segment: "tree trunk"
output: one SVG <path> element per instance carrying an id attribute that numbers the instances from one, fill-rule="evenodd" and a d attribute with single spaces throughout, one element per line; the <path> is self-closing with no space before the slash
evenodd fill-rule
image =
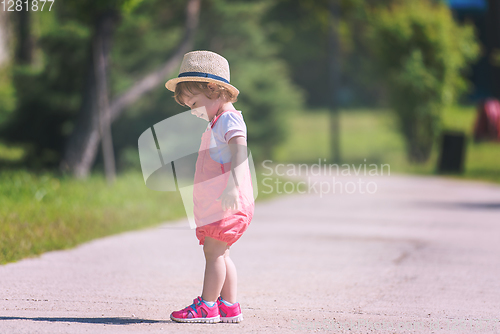
<path id="1" fill-rule="evenodd" d="M 89 168 L 94 160 L 91 152 L 98 146 L 98 135 L 92 133 L 92 129 L 96 127 L 98 123 L 96 116 L 96 100 L 95 73 L 93 70 L 93 62 L 92 57 L 88 57 L 86 68 L 92 70 L 87 70 L 82 95 L 82 103 L 76 120 L 74 129 L 66 143 L 63 159 L 60 164 L 61 171 L 65 172 L 69 171 L 77 178 L 84 178 L 88 176 Z"/>
<path id="2" fill-rule="evenodd" d="M 0 68 L 6 63 L 8 63 L 11 57 L 10 51 L 10 43 L 11 39 L 10 32 L 10 14 L 6 11 L 0 10 Z"/>
<path id="3" fill-rule="evenodd" d="M 92 61 L 90 61 L 87 74 L 81 109 L 73 132 L 68 140 L 60 165 L 61 172 L 70 172 L 75 178 L 85 178 L 89 175 L 91 167 L 96 157 L 99 140 L 101 139 L 99 131 L 99 121 L 97 115 L 97 106 L 95 90 L 95 78 Z M 185 53 L 192 49 L 192 45 L 194 40 L 194 33 L 198 25 L 198 21 L 200 4 L 200 0 L 189 0 L 187 7 L 187 17 L 184 36 L 179 45 L 176 51 L 169 60 L 164 63 L 160 68 L 147 75 L 136 83 L 123 94 L 112 101 L 109 107 L 109 114 L 105 115 L 104 124 L 110 124 L 119 117 L 125 108 L 135 102 L 143 95 L 151 90 L 156 88 L 165 81 L 165 77 L 169 76 L 178 65 Z"/>
<path id="4" fill-rule="evenodd" d="M 17 17 L 17 39 L 16 56 L 15 54 L 17 64 L 28 65 L 32 63 L 33 43 L 31 33 L 31 12 L 29 11 L 23 10 L 15 13 Z"/>
<path id="5" fill-rule="evenodd" d="M 402 120 L 408 124 L 408 128 L 404 133 L 405 138 L 407 145 L 407 158 L 410 163 L 421 164 L 427 162 L 431 155 L 435 133 L 432 129 L 433 119 L 429 116 L 419 116 L 415 115 L 412 120 Z"/>
<path id="6" fill-rule="evenodd" d="M 99 130 L 99 134 L 102 139 L 101 144 L 106 178 L 109 184 L 113 184 L 115 177 L 115 162 L 111 130 L 109 119 L 108 90 L 108 83 L 109 55 L 111 48 L 111 43 L 113 31 L 115 24 L 114 19 L 115 13 L 110 12 L 103 14 L 97 25 L 98 32 L 93 44 L 93 57 L 96 81 L 98 108 Z"/>
<path id="7" fill-rule="evenodd" d="M 95 75 L 100 73 L 98 64 L 93 56 L 96 45 L 101 43 L 110 45 L 111 41 L 111 32 L 115 23 L 114 13 L 108 12 L 100 16 L 96 21 L 91 47 L 90 54 L 88 61 L 81 108 L 75 124 L 75 128 L 69 138 L 65 148 L 63 161 L 61 161 L 60 168 L 64 171 L 71 171 L 76 178 L 86 178 L 90 171 L 91 167 L 95 160 L 100 138 L 99 101 L 99 95 L 105 90 L 106 92 L 105 82 L 98 86 L 98 81 Z M 102 48 L 104 62 L 108 58 L 109 48 Z M 103 124 L 107 124 L 104 120 Z"/>
<path id="8" fill-rule="evenodd" d="M 341 160 L 340 143 L 340 116 L 338 98 L 338 91 L 341 87 L 340 76 L 340 31 L 339 33 L 340 25 L 341 12 L 340 0 L 330 0 L 329 5 L 331 23 L 328 27 L 329 31 L 328 32 L 329 82 L 330 106 L 330 154 L 332 162 L 340 164 Z"/>

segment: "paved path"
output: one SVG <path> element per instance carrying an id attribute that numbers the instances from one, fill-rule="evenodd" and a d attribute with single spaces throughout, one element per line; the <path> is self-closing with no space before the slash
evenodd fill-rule
<path id="1" fill-rule="evenodd" d="M 188 305 L 201 292 L 204 264 L 202 249 L 186 220 L 141 231 L 122 234 L 93 241 L 71 250 L 46 253 L 40 257 L 0 266 L 0 333 L 292 333 L 312 331 L 342 333 L 500 333 L 500 186 L 480 182 L 456 181 L 435 177 L 398 176 L 367 178 L 378 186 L 375 194 L 315 193 L 289 195 L 257 204 L 254 219 L 245 235 L 231 249 L 239 274 L 239 297 L 245 320 L 239 324 L 180 324 L 169 321 L 169 312 Z M 314 181 L 327 182 L 332 178 L 315 176 Z M 336 178 L 345 184 L 350 178 Z"/>

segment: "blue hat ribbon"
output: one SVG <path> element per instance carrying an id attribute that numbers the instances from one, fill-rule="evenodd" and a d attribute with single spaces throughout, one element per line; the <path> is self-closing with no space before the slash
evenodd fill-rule
<path id="1" fill-rule="evenodd" d="M 183 72 L 178 75 L 178 77 L 202 77 L 209 78 L 221 81 L 226 83 L 229 84 L 229 81 L 219 76 L 207 73 L 201 72 Z"/>

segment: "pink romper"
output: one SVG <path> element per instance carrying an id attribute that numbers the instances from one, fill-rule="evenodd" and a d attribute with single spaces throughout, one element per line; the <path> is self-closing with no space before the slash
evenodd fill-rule
<path id="1" fill-rule="evenodd" d="M 216 200 L 227 186 L 229 176 L 231 175 L 231 161 L 223 164 L 215 161 L 211 158 L 209 150 L 213 127 L 221 115 L 225 112 L 230 112 L 230 109 L 219 114 L 203 134 L 196 164 L 193 193 L 194 209 L 194 217 L 196 225 L 196 235 L 199 240 L 199 244 L 203 245 L 206 236 L 225 242 L 230 246 L 238 240 L 246 230 L 253 216 L 254 208 L 254 201 L 251 175 L 247 159 L 243 164 L 246 176 L 242 180 L 238 179 L 239 188 L 239 206 L 238 210 L 230 209 L 223 211 L 221 201 Z"/>

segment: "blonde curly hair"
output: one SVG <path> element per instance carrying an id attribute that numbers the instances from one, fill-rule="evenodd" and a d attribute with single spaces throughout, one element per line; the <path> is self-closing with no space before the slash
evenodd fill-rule
<path id="1" fill-rule="evenodd" d="M 226 102 L 230 102 L 232 103 L 237 101 L 237 96 L 221 85 L 214 83 L 217 87 L 214 91 L 208 88 L 209 83 L 205 82 L 189 81 L 185 81 L 177 83 L 174 94 L 174 98 L 177 103 L 183 106 L 189 107 L 184 102 L 183 97 L 185 92 L 195 95 L 201 93 L 205 94 L 206 97 L 210 99 L 216 99 L 220 97 Z"/>

